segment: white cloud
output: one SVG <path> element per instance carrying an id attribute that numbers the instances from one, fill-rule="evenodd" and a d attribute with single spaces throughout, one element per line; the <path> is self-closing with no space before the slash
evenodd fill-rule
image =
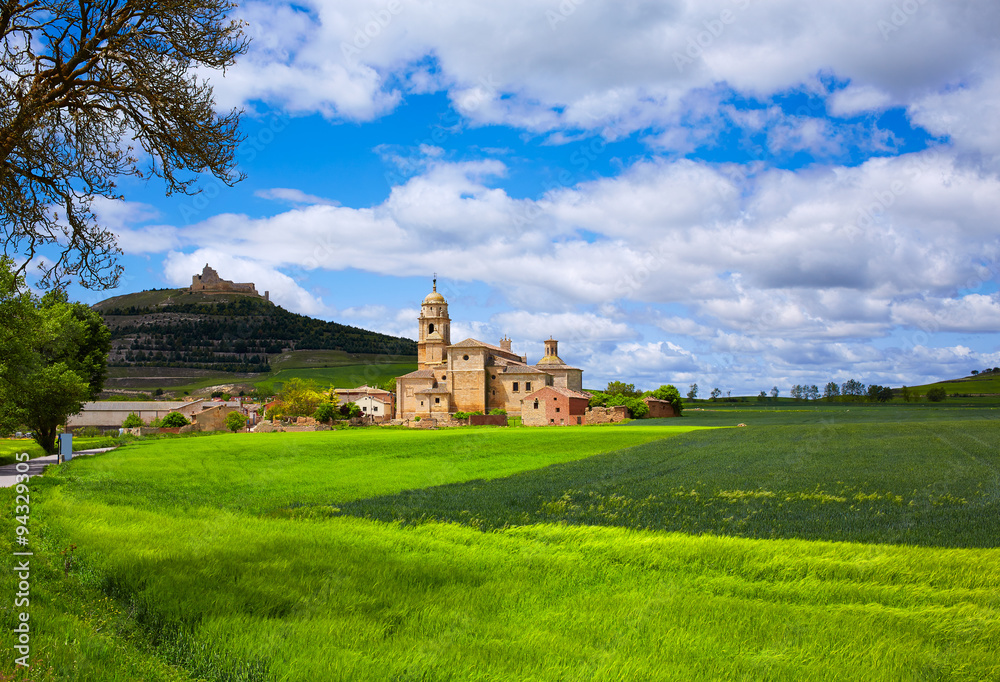
<path id="1" fill-rule="evenodd" d="M 301 287 L 287 275 L 254 261 L 233 256 L 223 251 L 204 248 L 189 254 L 171 251 L 164 260 L 164 274 L 171 283 L 179 287 L 190 286 L 192 276 L 201 273 L 205 264 L 210 264 L 219 274 L 221 278 L 236 282 L 253 282 L 259 294 L 269 290 L 271 301 L 289 310 L 314 316 L 328 316 L 330 311 L 324 303 Z"/>
<path id="2" fill-rule="evenodd" d="M 299 205 L 303 204 L 312 205 L 339 205 L 339 202 L 314 195 L 308 194 L 298 189 L 290 188 L 271 188 L 254 191 L 255 196 L 266 199 L 278 201 L 294 205 Z"/>
<path id="3" fill-rule="evenodd" d="M 831 114 L 841 117 L 851 117 L 859 114 L 882 110 L 891 104 L 892 98 L 888 93 L 872 85 L 862 86 L 852 84 L 847 87 L 833 93 L 828 102 L 828 107 Z"/>
<path id="4" fill-rule="evenodd" d="M 487 5 L 447 0 L 389 5 L 378 0 L 309 0 L 299 3 L 247 3 L 239 12 L 250 21 L 251 51 L 225 78 L 212 78 L 226 106 L 260 99 L 291 112 L 318 112 L 337 119 L 370 120 L 399 104 L 405 88 L 417 93 L 446 89 L 458 109 L 474 122 L 509 125 L 538 132 L 574 129 L 632 131 L 650 127 L 667 129 L 677 121 L 679 101 L 723 83 L 746 96 L 766 98 L 775 93 L 805 87 L 820 91 L 817 74 L 830 74 L 851 84 L 831 95 L 831 111 L 838 117 L 878 110 L 892 102 L 906 102 L 955 84 L 997 50 L 998 9 L 991 0 L 971 0 L 965 3 L 918 3 L 910 13 L 891 1 L 847 0 L 837 3 L 803 3 L 792 0 L 682 0 L 666 3 L 649 0 L 624 3 L 602 0 L 548 5 L 522 0 Z"/>

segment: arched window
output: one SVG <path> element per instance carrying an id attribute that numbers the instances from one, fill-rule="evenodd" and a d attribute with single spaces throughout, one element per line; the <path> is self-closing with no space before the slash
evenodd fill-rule
<path id="1" fill-rule="evenodd" d="M 428 333 L 433 333 L 434 331 L 434 324 L 432 323 L 430 323 L 428 327 Z"/>

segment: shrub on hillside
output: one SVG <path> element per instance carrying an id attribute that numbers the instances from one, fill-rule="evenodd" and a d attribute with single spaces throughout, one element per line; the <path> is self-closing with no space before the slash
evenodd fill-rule
<path id="1" fill-rule="evenodd" d="M 927 399 L 932 402 L 940 402 L 944 400 L 947 396 L 946 389 L 942 387 L 936 387 L 928 390 L 926 394 Z"/>

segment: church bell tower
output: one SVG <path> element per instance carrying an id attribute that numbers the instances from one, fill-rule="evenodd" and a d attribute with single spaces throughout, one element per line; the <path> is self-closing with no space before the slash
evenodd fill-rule
<path id="1" fill-rule="evenodd" d="M 422 302 L 420 315 L 418 319 L 419 326 L 418 339 L 418 369 L 436 369 L 447 362 L 447 348 L 450 344 L 450 320 L 447 301 L 436 289 L 436 274 L 433 281 L 433 289 Z"/>

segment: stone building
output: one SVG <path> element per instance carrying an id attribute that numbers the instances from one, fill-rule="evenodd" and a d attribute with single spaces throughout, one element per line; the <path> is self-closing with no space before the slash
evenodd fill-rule
<path id="1" fill-rule="evenodd" d="M 558 355 L 558 342 L 551 338 L 545 342 L 545 355 L 534 365 L 529 365 L 526 357 L 513 353 L 511 340 L 505 336 L 496 346 L 471 338 L 452 344 L 450 338 L 450 320 L 447 301 L 436 289 L 436 279 L 433 290 L 423 301 L 418 322 L 418 369 L 397 379 L 396 419 L 437 417 L 443 419 L 456 412 L 487 412 L 496 408 L 504 409 L 510 416 L 522 415 L 522 401 L 536 391 L 549 385 L 575 392 L 582 392 L 582 370 L 567 365 Z"/>
<path id="2" fill-rule="evenodd" d="M 528 395 L 524 400 L 521 412 L 523 426 L 551 426 L 578 425 L 586 423 L 587 411 L 590 395 L 558 386 L 546 386 Z"/>
<path id="3" fill-rule="evenodd" d="M 203 272 L 192 276 L 192 282 L 189 292 L 212 293 L 241 293 L 261 297 L 255 287 L 254 283 L 235 283 L 231 281 L 221 279 L 215 270 L 206 264 Z M 269 301 L 269 292 L 265 291 L 262 298 Z"/>

